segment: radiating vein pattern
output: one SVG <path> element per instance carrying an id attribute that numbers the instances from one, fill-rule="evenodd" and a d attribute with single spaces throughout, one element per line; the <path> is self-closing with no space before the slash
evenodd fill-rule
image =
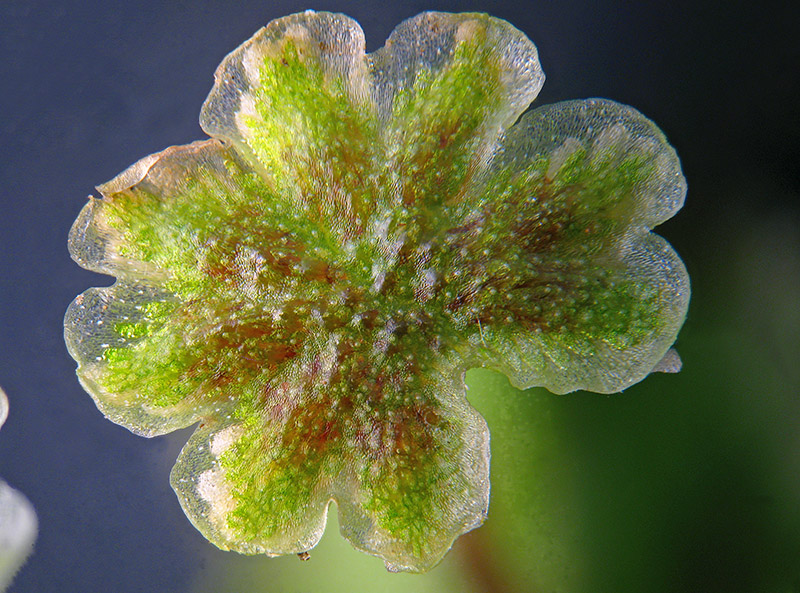
<path id="1" fill-rule="evenodd" d="M 688 306 L 688 276 L 674 250 L 649 230 L 679 210 L 686 190 L 677 157 L 657 127 L 632 108 L 604 100 L 566 102 L 525 112 L 545 80 L 532 42 L 506 22 L 479 14 L 424 13 L 399 25 L 382 49 L 366 55 L 360 26 L 344 15 L 308 12 L 273 21 L 222 61 L 200 119 L 212 139 L 163 151 L 143 160 L 100 188 L 78 217 L 70 235 L 71 256 L 84 267 L 118 277 L 113 286 L 90 289 L 74 301 L 65 317 L 65 336 L 83 384 L 109 419 L 148 437 L 200 422 L 173 470 L 172 483 L 188 516 L 211 541 L 224 549 L 273 555 L 305 552 L 320 540 L 331 500 L 337 503 L 342 533 L 358 548 L 382 558 L 392 570 L 424 571 L 437 564 L 459 535 L 483 523 L 489 503 L 489 434 L 485 421 L 466 401 L 464 373 L 480 365 L 504 372 L 517 387 L 544 386 L 559 393 L 582 388 L 607 393 L 621 390 L 651 373 L 674 341 Z"/>

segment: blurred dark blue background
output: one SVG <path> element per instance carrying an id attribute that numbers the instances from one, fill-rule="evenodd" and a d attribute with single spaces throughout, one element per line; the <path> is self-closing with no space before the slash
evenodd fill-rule
<path id="1" fill-rule="evenodd" d="M 679 153 L 690 188 L 685 210 L 659 229 L 685 259 L 693 281 L 693 305 L 678 344 L 686 366 L 679 376 L 653 378 L 615 398 L 582 393 L 558 397 L 532 390 L 525 414 L 543 414 L 562 447 L 558 455 L 577 487 L 565 487 L 575 498 L 567 508 L 542 499 L 533 507 L 501 505 L 505 495 L 528 484 L 494 485 L 498 513 L 517 511 L 522 522 L 557 516 L 566 531 L 553 530 L 551 540 L 516 538 L 511 548 L 491 523 L 456 545 L 454 570 L 473 571 L 467 584 L 474 591 L 800 591 L 800 185 L 799 32 L 788 6 L 730 2 L 458 2 L 128 1 L 124 2 L 4 0 L 0 5 L 0 379 L 11 401 L 10 417 L 0 436 L 0 476 L 31 499 L 39 513 L 40 531 L 35 553 L 10 589 L 14 593 L 200 591 L 206 570 L 255 571 L 272 560 L 236 558 L 213 549 L 185 519 L 168 484 L 168 472 L 189 432 L 145 441 L 105 420 L 79 385 L 62 340 L 62 318 L 69 301 L 88 287 L 112 282 L 72 263 L 65 247 L 68 229 L 94 186 L 108 180 L 146 154 L 204 137 L 196 120 L 220 59 L 271 19 L 308 8 L 344 12 L 357 19 L 366 32 L 368 52 L 378 48 L 398 22 L 425 10 L 482 11 L 508 20 L 536 42 L 547 80 L 536 104 L 597 96 L 631 104 L 658 123 Z M 516 426 L 490 398 L 475 402 L 492 427 L 495 467 L 525 468 L 499 434 Z M 322 563 L 302 567 L 317 580 L 302 590 L 331 591 Z M 512 393 L 501 381 L 477 375 L 477 384 Z M 301 590 L 254 581 L 251 591 Z M 473 553 L 479 537 L 486 538 L 483 561 Z M 546 546 L 576 554 L 573 560 L 552 554 Z M 352 583 L 353 590 L 378 591 L 378 585 Z M 421 590 L 424 580 L 409 580 L 407 590 Z M 530 459 L 530 471 L 542 470 Z"/>

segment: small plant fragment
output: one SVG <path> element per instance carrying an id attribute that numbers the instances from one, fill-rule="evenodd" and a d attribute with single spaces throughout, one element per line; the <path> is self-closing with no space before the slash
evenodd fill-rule
<path id="1" fill-rule="evenodd" d="M 4 480 L 0 479 L 0 592 L 5 591 L 22 565 L 31 553 L 37 536 L 38 521 L 34 508 L 25 496 L 18 491 L 10 487 Z M 8 417 L 8 400 L 4 391 L 0 388 L 0 429 Z"/>
<path id="2" fill-rule="evenodd" d="M 534 44 L 509 23 L 481 14 L 424 13 L 400 24 L 380 51 L 365 55 L 363 30 L 346 15 L 308 12 L 274 20 L 223 60 L 200 122 L 212 139 L 152 154 L 98 189 L 103 198 L 91 198 L 72 228 L 68 246 L 81 266 L 118 277 L 114 286 L 90 289 L 75 299 L 65 318 L 65 337 L 81 382 L 107 418 L 147 437 L 201 422 L 172 469 L 172 484 L 190 520 L 215 545 L 244 553 L 303 554 L 320 540 L 331 500 L 337 503 L 342 534 L 357 548 L 382 558 L 390 570 L 426 571 L 440 561 L 457 536 L 483 523 L 489 502 L 489 434 L 485 421 L 465 399 L 465 370 L 484 366 L 504 373 L 517 388 L 543 386 L 558 394 L 581 388 L 609 394 L 625 388 L 655 370 L 676 370 L 680 361 L 670 348 L 684 319 L 689 297 L 689 279 L 677 254 L 651 230 L 682 206 L 686 187 L 677 156 L 657 127 L 631 107 L 600 99 L 559 103 L 526 112 L 544 81 Z"/>

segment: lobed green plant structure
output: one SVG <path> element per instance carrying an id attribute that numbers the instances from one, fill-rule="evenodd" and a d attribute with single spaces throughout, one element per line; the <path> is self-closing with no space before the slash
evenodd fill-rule
<path id="1" fill-rule="evenodd" d="M 331 500 L 337 503 L 342 533 L 355 547 L 382 558 L 390 570 L 425 571 L 438 563 L 459 535 L 483 523 L 489 504 L 489 430 L 465 396 L 465 370 L 475 367 L 495 368 L 521 389 L 540 385 L 558 394 L 578 389 L 618 392 L 656 370 L 675 370 L 680 362 L 671 350 L 689 301 L 689 280 L 680 259 L 665 241 L 649 231 L 681 208 L 686 190 L 677 156 L 657 127 L 634 109 L 606 100 L 571 101 L 526 111 L 545 81 L 533 43 L 509 23 L 481 14 L 425 13 L 403 22 L 376 53 L 365 54 L 363 31 L 346 15 L 306 12 L 275 20 L 223 60 L 202 111 L 201 126 L 213 138 L 150 155 L 102 186 L 81 212 L 69 236 L 70 253 L 82 267 L 118 277 L 114 286 L 89 289 L 72 303 L 65 318 L 66 341 L 81 382 L 107 418 L 147 437 L 200 423 L 172 470 L 172 484 L 188 517 L 208 539 L 223 549 L 274 555 L 305 552 L 320 540 Z"/>

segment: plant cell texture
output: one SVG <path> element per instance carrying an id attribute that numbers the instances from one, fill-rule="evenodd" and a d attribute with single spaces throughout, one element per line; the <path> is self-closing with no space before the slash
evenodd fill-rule
<path id="1" fill-rule="evenodd" d="M 391 570 L 424 571 L 438 563 L 459 535 L 483 523 L 489 504 L 489 433 L 485 421 L 466 400 L 465 371 L 473 367 L 495 368 L 521 389 L 540 385 L 558 394 L 582 388 L 603 393 L 618 392 L 656 370 L 675 370 L 680 361 L 671 349 L 688 307 L 689 285 L 684 265 L 668 243 L 649 231 L 681 208 L 686 188 L 676 153 L 656 126 L 631 107 L 600 99 L 565 102 L 526 111 L 545 81 L 534 44 L 510 23 L 481 14 L 425 13 L 401 23 L 380 50 L 366 55 L 362 28 L 345 15 L 309 11 L 273 21 L 224 59 L 201 113 L 201 125 L 212 138 L 148 156 L 97 190 L 74 223 L 68 247 L 80 266 L 118 278 L 114 286 L 88 289 L 71 304 L 65 319 L 65 336 L 81 382 L 108 419 L 148 437 L 200 422 L 172 471 L 172 483 L 189 518 L 208 539 L 223 549 L 274 555 L 305 552 L 320 540 L 331 500 L 337 503 L 342 533 L 356 548 L 382 558 Z"/>

